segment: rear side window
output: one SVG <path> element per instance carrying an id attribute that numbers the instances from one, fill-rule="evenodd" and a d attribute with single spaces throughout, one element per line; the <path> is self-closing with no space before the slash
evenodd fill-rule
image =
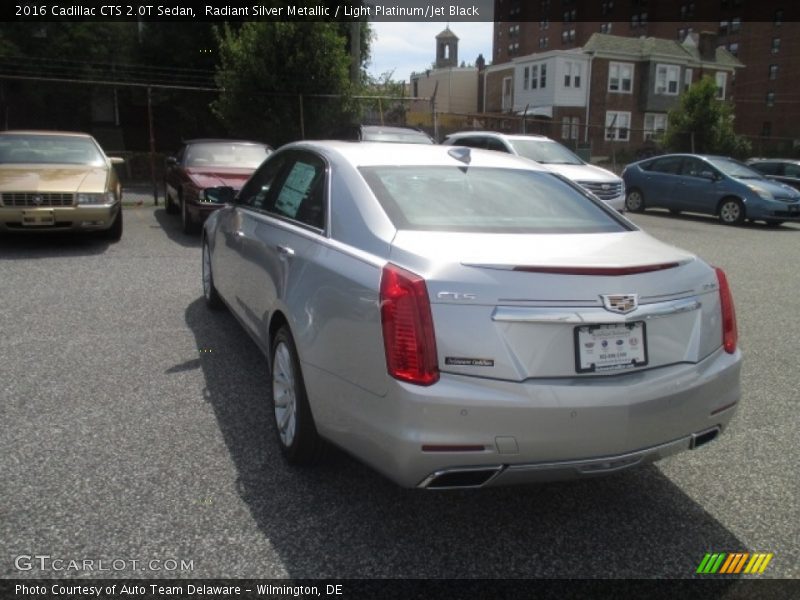
<path id="1" fill-rule="evenodd" d="M 325 165 L 321 159 L 310 154 L 303 153 L 289 164 L 282 182 L 279 183 L 275 194 L 271 196 L 274 200 L 268 205 L 267 210 L 277 216 L 289 219 L 316 229 L 324 229 L 325 215 L 325 197 L 324 193 Z"/>
<path id="2" fill-rule="evenodd" d="M 784 175 L 788 177 L 800 178 L 800 165 L 791 163 L 784 163 Z"/>
<path id="3" fill-rule="evenodd" d="M 669 174 L 679 174 L 681 167 L 682 157 L 663 157 L 655 160 L 642 167 L 646 170 L 653 172 Z"/>
<path id="4" fill-rule="evenodd" d="M 760 163 L 756 163 L 749 165 L 754 169 L 764 174 L 771 175 L 779 175 L 781 170 L 780 168 L 781 164 L 774 162 L 762 162 Z"/>
<path id="5" fill-rule="evenodd" d="M 600 203 L 554 173 L 501 168 L 442 166 L 374 166 L 359 169 L 386 213 L 398 229 L 409 230 L 490 233 L 586 233 L 627 231 L 627 227 Z"/>

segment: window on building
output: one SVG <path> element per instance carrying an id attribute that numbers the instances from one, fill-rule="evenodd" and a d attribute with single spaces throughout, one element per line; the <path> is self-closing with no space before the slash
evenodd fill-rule
<path id="1" fill-rule="evenodd" d="M 526 66 L 523 70 L 523 90 L 527 90 L 529 89 L 530 79 L 530 67 Z"/>
<path id="2" fill-rule="evenodd" d="M 572 83 L 572 61 L 566 61 L 564 65 L 565 72 L 564 73 L 564 87 L 571 87 Z"/>
<path id="3" fill-rule="evenodd" d="M 612 25 L 611 21 L 606 23 L 601 23 L 600 28 L 600 32 L 606 34 L 610 34 L 612 30 Z"/>
<path id="4" fill-rule="evenodd" d="M 580 117 L 564 117 L 562 121 L 561 138 L 565 140 L 571 139 L 573 140 L 577 140 L 579 136 L 580 124 Z"/>
<path id="5" fill-rule="evenodd" d="M 681 5 L 680 12 L 681 20 L 686 20 L 694 16 L 695 8 L 695 2 L 686 2 Z"/>
<path id="6" fill-rule="evenodd" d="M 606 111 L 606 125 L 605 140 L 628 141 L 630 134 L 630 112 L 616 111 Z"/>
<path id="7" fill-rule="evenodd" d="M 772 132 L 772 126 L 771 122 L 765 121 L 762 125 L 761 137 L 770 137 Z"/>
<path id="8" fill-rule="evenodd" d="M 769 107 L 773 107 L 775 103 L 775 93 L 773 92 L 768 92 L 766 95 L 766 105 Z"/>
<path id="9" fill-rule="evenodd" d="M 771 80 L 776 80 L 778 75 L 778 65 L 776 64 L 771 64 L 770 66 L 769 64 L 768 78 Z"/>
<path id="10" fill-rule="evenodd" d="M 667 126 L 667 115 L 662 113 L 646 113 L 644 120 L 644 131 L 643 140 L 649 140 L 664 134 Z"/>
<path id="11" fill-rule="evenodd" d="M 639 12 L 633 14 L 631 20 L 631 26 L 635 27 L 646 26 L 648 19 L 648 12 Z"/>
<path id="12" fill-rule="evenodd" d="M 539 87 L 543 89 L 546 87 L 547 63 L 540 64 L 539 77 Z"/>
<path id="13" fill-rule="evenodd" d="M 691 86 L 692 82 L 693 74 L 693 70 L 690 68 L 686 68 L 684 72 L 684 83 L 683 90 L 685 91 Z"/>
<path id="14" fill-rule="evenodd" d="M 512 77 L 504 77 L 502 84 L 502 110 L 506 111 L 512 109 L 513 93 L 513 82 Z"/>
<path id="15" fill-rule="evenodd" d="M 538 65 L 535 65 L 531 67 L 531 89 L 537 89 L 538 87 Z"/>
<path id="16" fill-rule="evenodd" d="M 680 73 L 680 67 L 677 65 L 667 65 L 659 64 L 656 69 L 655 88 L 655 93 L 659 94 L 678 95 L 678 89 Z"/>
<path id="17" fill-rule="evenodd" d="M 545 18 L 546 19 L 541 20 L 539 24 L 540 29 L 545 30 L 549 28 L 549 19 Z"/>
<path id="18" fill-rule="evenodd" d="M 781 39 L 776 37 L 772 39 L 771 50 L 772 54 L 776 54 L 779 52 L 781 43 Z"/>
<path id="19" fill-rule="evenodd" d="M 740 17 L 736 17 L 731 20 L 730 27 L 730 32 L 732 33 L 736 33 L 740 31 L 741 27 L 741 19 Z"/>
<path id="20" fill-rule="evenodd" d="M 620 93 L 632 93 L 632 85 L 634 66 L 632 63 L 621 63 L 611 62 L 609 65 L 609 70 L 608 91 Z"/>
<path id="21" fill-rule="evenodd" d="M 604 0 L 601 5 L 601 14 L 606 15 L 610 14 L 613 10 L 614 4 L 613 0 Z"/>
<path id="22" fill-rule="evenodd" d="M 725 99 L 725 88 L 727 80 L 727 73 L 723 72 L 715 72 L 716 94 L 717 99 Z"/>
<path id="23" fill-rule="evenodd" d="M 735 56 L 738 56 L 739 48 L 739 43 L 737 42 L 733 42 L 729 44 L 727 48 L 729 52 Z"/>
<path id="24" fill-rule="evenodd" d="M 725 20 L 721 21 L 720 20 L 719 29 L 719 35 L 727 35 L 729 31 L 729 25 L 730 27 L 729 21 Z"/>
<path id="25" fill-rule="evenodd" d="M 539 48 L 541 49 L 545 49 L 548 47 L 549 43 L 548 37 L 540 37 L 539 40 Z"/>
<path id="26" fill-rule="evenodd" d="M 774 24 L 775 26 L 779 26 L 781 25 L 783 21 L 784 11 L 781 9 L 775 11 L 774 20 Z"/>

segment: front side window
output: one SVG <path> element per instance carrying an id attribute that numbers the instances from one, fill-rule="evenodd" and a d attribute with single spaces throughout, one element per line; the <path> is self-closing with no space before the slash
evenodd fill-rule
<path id="1" fill-rule="evenodd" d="M 625 231 L 626 227 L 597 202 L 554 173 L 492 167 L 418 166 L 386 166 L 360 167 L 362 174 L 394 226 L 401 230 L 483 233 L 548 234 L 555 233 L 600 233 Z"/>
<path id="2" fill-rule="evenodd" d="M 609 65 L 609 69 L 608 92 L 631 93 L 634 67 L 632 63 L 619 63 L 611 62 Z"/>
<path id="3" fill-rule="evenodd" d="M 273 184 L 282 170 L 286 162 L 286 154 L 279 154 L 271 158 L 260 167 L 247 182 L 240 192 L 237 199 L 237 203 L 243 206 L 259 210 L 267 208 L 268 197 Z"/>
<path id="4" fill-rule="evenodd" d="M 630 112 L 616 111 L 606 111 L 606 129 L 605 140 L 628 141 L 630 134 Z"/>
<path id="5" fill-rule="evenodd" d="M 678 89 L 680 73 L 680 67 L 676 65 L 667 65 L 659 64 L 656 68 L 655 93 L 659 94 L 674 95 L 678 95 Z"/>

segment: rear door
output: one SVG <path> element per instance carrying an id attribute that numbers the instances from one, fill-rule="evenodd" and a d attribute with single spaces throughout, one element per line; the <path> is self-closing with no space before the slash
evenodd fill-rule
<path id="1" fill-rule="evenodd" d="M 667 156 L 653 160 L 643 171 L 646 183 L 644 187 L 645 203 L 647 207 L 681 208 L 678 196 L 677 186 L 681 179 L 680 171 L 683 156 Z"/>
<path id="2" fill-rule="evenodd" d="M 706 162 L 696 157 L 684 157 L 681 169 L 681 175 L 674 190 L 672 202 L 675 209 L 714 214 L 718 202 L 720 198 L 719 175 L 717 171 Z"/>

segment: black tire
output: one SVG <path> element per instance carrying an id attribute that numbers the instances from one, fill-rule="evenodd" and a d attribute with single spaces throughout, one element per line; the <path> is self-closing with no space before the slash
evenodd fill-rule
<path id="1" fill-rule="evenodd" d="M 184 234 L 191 235 L 197 233 L 198 228 L 187 208 L 186 201 L 182 198 L 180 199 L 182 231 Z"/>
<path id="2" fill-rule="evenodd" d="M 213 276 L 211 268 L 210 255 L 210 250 L 207 241 L 204 240 L 202 246 L 202 277 L 203 293 L 206 304 L 211 310 L 219 310 L 225 306 L 214 284 Z"/>
<path id="3" fill-rule="evenodd" d="M 178 214 L 179 211 L 177 205 L 173 201 L 170 196 L 165 186 L 165 210 L 167 214 Z"/>
<path id="4" fill-rule="evenodd" d="M 308 402 L 299 361 L 294 342 L 288 327 L 284 325 L 277 332 L 273 339 L 270 354 L 271 397 L 277 438 L 282 454 L 289 464 L 298 466 L 314 464 L 320 459 L 323 446 L 322 441 L 318 434 Z"/>
<path id="5" fill-rule="evenodd" d="M 775 228 L 780 227 L 783 223 L 783 221 L 773 220 L 769 220 L 771 221 L 766 221 L 766 226 L 771 228 Z"/>
<path id="6" fill-rule="evenodd" d="M 104 237 L 109 240 L 116 242 L 120 240 L 122 236 L 123 230 L 123 211 L 122 206 L 120 206 L 118 214 L 110 228 L 104 232 Z"/>
<path id="7" fill-rule="evenodd" d="M 643 193 L 637 188 L 632 188 L 626 192 L 625 206 L 626 210 L 633 212 L 643 212 L 645 208 L 645 203 Z"/>
<path id="8" fill-rule="evenodd" d="M 720 203 L 718 210 L 719 219 L 722 224 L 729 225 L 741 225 L 747 219 L 744 204 L 738 198 L 724 198 Z"/>

